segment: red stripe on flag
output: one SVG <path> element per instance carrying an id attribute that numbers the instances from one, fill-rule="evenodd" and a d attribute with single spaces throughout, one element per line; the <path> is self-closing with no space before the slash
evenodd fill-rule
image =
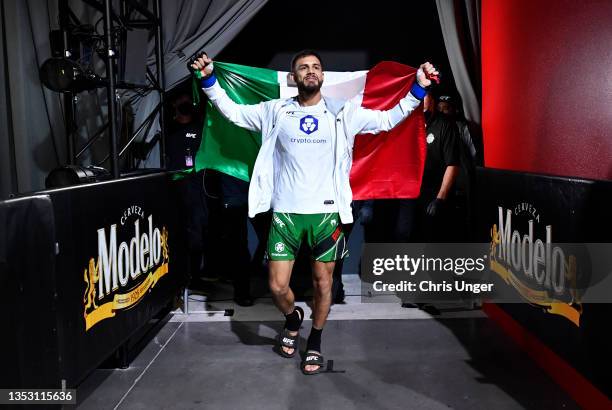
<path id="1" fill-rule="evenodd" d="M 426 154 L 425 129 L 422 109 L 419 105 L 406 120 L 389 132 L 384 132 L 377 135 L 365 134 L 356 136 L 353 154 L 353 163 L 350 177 L 354 200 L 394 198 L 417 198 L 419 195 Z M 367 73 L 362 106 L 366 108 L 383 110 L 392 108 L 408 93 L 415 79 L 416 69 L 405 65 L 393 62 L 380 62 Z"/>

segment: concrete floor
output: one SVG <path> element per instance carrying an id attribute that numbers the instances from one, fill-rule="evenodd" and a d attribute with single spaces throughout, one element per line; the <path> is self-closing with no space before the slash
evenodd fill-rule
<path id="1" fill-rule="evenodd" d="M 467 311 L 460 308 L 442 309 L 442 316 L 432 317 L 419 310 L 402 308 L 397 304 L 364 304 L 359 297 L 351 297 L 346 305 L 335 305 L 323 334 L 323 354 L 334 362 L 334 369 L 344 372 L 305 376 L 299 371 L 299 358 L 285 359 L 273 353 L 274 339 L 281 325 L 269 299 L 262 298 L 251 308 L 234 307 L 237 311 L 232 317 L 210 312 L 231 306 L 230 302 L 192 304 L 201 312 L 188 316 L 177 311 L 167 317 L 127 370 L 97 370 L 77 389 L 78 409 L 430 409 L 574 409 L 578 406 L 556 385 L 489 320 L 480 311 Z M 311 323 L 305 320 L 301 334 L 307 336 Z"/>

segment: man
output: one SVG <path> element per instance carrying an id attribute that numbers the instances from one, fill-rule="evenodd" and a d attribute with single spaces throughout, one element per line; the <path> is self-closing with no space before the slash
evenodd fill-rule
<path id="1" fill-rule="evenodd" d="M 191 96 L 186 93 L 180 93 L 172 103 L 172 105 L 175 111 L 169 134 L 166 140 L 166 168 L 169 170 L 178 170 L 190 168 L 194 165 L 195 155 L 198 150 L 201 141 L 202 131 L 202 121 L 198 117 L 196 109 L 193 104 Z"/>
<path id="2" fill-rule="evenodd" d="M 456 126 L 452 118 L 437 110 L 435 98 L 429 93 L 425 96 L 424 107 L 424 112 L 426 120 L 426 131 L 427 153 L 420 195 L 417 207 L 420 214 L 417 221 L 421 228 L 417 230 L 419 237 L 419 241 L 428 242 L 453 241 L 445 234 L 448 230 L 445 224 L 453 194 L 453 189 L 459 170 L 460 162 L 459 141 Z"/>
<path id="3" fill-rule="evenodd" d="M 427 148 L 426 159 L 419 198 L 416 201 L 413 219 L 415 227 L 413 231 L 412 242 L 428 243 L 445 242 L 453 242 L 453 229 L 449 225 L 449 217 L 453 193 L 453 187 L 459 171 L 459 147 L 456 127 L 451 118 L 441 112 L 434 96 L 429 91 L 424 99 L 423 109 L 426 122 L 426 138 Z M 440 311 L 433 304 L 421 302 L 423 295 L 416 295 L 416 299 L 403 300 L 402 307 L 417 307 L 432 315 L 439 315 Z"/>
<path id="4" fill-rule="evenodd" d="M 389 111 L 369 110 L 352 104 L 325 98 L 321 93 L 324 76 L 321 59 L 315 51 L 305 50 L 294 56 L 291 65 L 291 76 L 298 88 L 298 97 L 274 100 L 254 105 L 240 105 L 233 102 L 219 85 L 214 75 L 212 60 L 204 54 L 197 58 L 191 67 L 202 82 L 202 88 L 219 112 L 234 124 L 262 134 L 262 144 L 253 169 L 249 192 L 249 216 L 273 209 L 273 219 L 268 241 L 269 267 L 269 283 L 275 304 L 286 317 L 285 326 L 279 338 L 279 353 L 286 357 L 293 357 L 297 351 L 298 331 L 304 316 L 303 309 L 294 306 L 294 294 L 288 286 L 296 254 L 302 241 L 306 240 L 312 252 L 312 269 L 314 293 L 313 323 L 301 369 L 304 374 L 320 373 L 324 362 L 321 352 L 321 334 L 330 310 L 332 278 L 335 262 L 344 256 L 346 241 L 340 225 L 352 222 L 351 202 L 352 196 L 349 180 L 354 136 L 360 133 L 376 133 L 389 130 L 406 118 L 420 103 L 431 80 L 427 77 L 439 74 L 429 62 L 421 65 L 411 92 Z"/>
<path id="5" fill-rule="evenodd" d="M 475 179 L 475 170 L 478 163 L 479 149 L 478 139 L 473 138 L 466 121 L 458 107 L 456 99 L 450 95 L 440 95 L 438 98 L 437 111 L 456 124 L 457 134 L 460 169 L 454 185 L 455 197 L 456 207 L 455 205 L 456 214 L 452 225 L 457 230 L 457 234 L 454 239 L 458 241 L 470 240 L 471 211 L 470 204 L 473 203 L 473 187 Z"/>
<path id="6" fill-rule="evenodd" d="M 180 207 L 179 218 L 183 219 L 187 231 L 185 233 L 190 254 L 189 263 L 189 272 L 191 276 L 190 287 L 194 287 L 203 275 L 203 257 L 208 245 L 206 239 L 208 235 L 209 209 L 206 201 L 202 184 L 202 172 L 188 174 L 177 183 Z M 172 102 L 172 106 L 174 110 L 173 122 L 169 124 L 169 131 L 166 137 L 166 169 L 173 171 L 192 168 L 195 160 L 195 154 L 198 150 L 201 140 L 203 124 L 198 114 L 197 107 L 193 104 L 190 92 L 180 92 Z"/>

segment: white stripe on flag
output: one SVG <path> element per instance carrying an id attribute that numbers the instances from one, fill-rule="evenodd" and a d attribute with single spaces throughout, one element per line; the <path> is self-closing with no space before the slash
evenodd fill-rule
<path id="1" fill-rule="evenodd" d="M 322 89 L 322 94 L 328 97 L 341 100 L 352 100 L 357 105 L 361 105 L 368 71 L 342 72 L 338 72 L 326 71 L 324 82 Z M 277 76 L 280 88 L 280 98 L 288 98 L 297 95 L 297 89 L 294 82 L 289 79 L 288 72 L 278 71 Z"/>

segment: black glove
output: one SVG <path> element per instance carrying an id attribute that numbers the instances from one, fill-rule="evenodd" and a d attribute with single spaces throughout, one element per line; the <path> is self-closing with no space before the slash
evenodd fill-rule
<path id="1" fill-rule="evenodd" d="M 440 214 L 441 211 L 445 204 L 445 200 L 440 198 L 435 198 L 435 199 L 431 201 L 428 205 L 426 209 L 426 214 L 431 217 L 434 217 Z"/>

